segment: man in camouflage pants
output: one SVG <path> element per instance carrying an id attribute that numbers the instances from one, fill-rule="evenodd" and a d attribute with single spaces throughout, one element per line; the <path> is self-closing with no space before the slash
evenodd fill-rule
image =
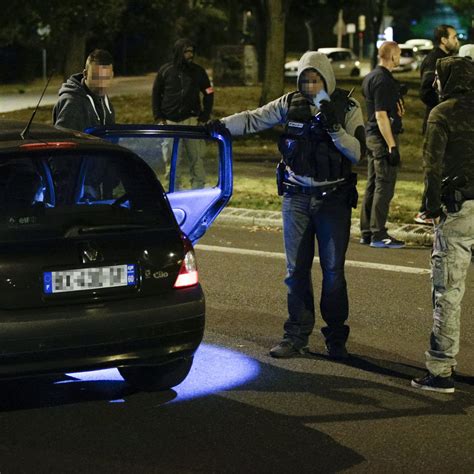
<path id="1" fill-rule="evenodd" d="M 441 101 L 431 112 L 428 119 L 423 151 L 426 205 L 429 216 L 437 220 L 431 261 L 432 277 L 433 316 L 434 320 L 429 349 L 426 353 L 426 365 L 428 372 L 425 376 L 412 380 L 412 387 L 444 393 L 454 393 L 453 369 L 456 365 L 455 357 L 459 351 L 461 303 L 465 289 L 466 272 L 471 262 L 471 254 L 474 244 L 474 63 L 467 58 L 457 57 L 447 57 L 437 60 L 435 80 Z"/>

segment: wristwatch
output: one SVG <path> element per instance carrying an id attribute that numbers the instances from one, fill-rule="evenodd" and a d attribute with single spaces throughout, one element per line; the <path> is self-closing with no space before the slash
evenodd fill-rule
<path id="1" fill-rule="evenodd" d="M 335 123 L 337 124 L 333 124 L 329 129 L 328 127 L 328 132 L 332 133 L 337 132 L 341 129 L 341 125 L 339 123 Z"/>

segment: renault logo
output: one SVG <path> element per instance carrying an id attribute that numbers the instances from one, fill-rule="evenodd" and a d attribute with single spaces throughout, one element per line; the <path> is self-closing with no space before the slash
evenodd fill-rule
<path id="1" fill-rule="evenodd" d="M 81 245 L 81 253 L 82 263 L 99 262 L 103 260 L 103 256 L 98 249 L 96 244 L 91 242 L 86 243 Z"/>

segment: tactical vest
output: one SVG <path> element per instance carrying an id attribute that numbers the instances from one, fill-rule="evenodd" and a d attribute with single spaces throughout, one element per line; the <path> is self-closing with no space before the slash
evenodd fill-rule
<path id="1" fill-rule="evenodd" d="M 295 92 L 289 95 L 289 107 L 285 129 L 285 133 L 280 137 L 279 148 L 285 162 L 296 175 L 311 177 L 317 181 L 333 181 L 344 178 L 349 178 L 351 174 L 351 162 L 337 149 L 328 133 L 319 126 L 312 115 L 309 102 L 300 92 Z M 340 124 L 344 125 L 346 113 L 354 103 L 348 98 L 348 92 L 337 88 L 331 96 L 331 101 L 335 108 L 336 116 Z"/>

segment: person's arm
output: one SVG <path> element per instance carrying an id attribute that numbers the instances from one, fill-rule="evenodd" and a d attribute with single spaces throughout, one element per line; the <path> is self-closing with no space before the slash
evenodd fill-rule
<path id="1" fill-rule="evenodd" d="M 433 87 L 433 83 L 435 78 L 435 63 L 432 59 L 427 57 L 427 61 L 424 62 L 421 67 L 420 70 L 421 81 L 419 94 L 422 101 L 428 107 L 432 108 L 438 104 L 438 95 Z"/>
<path id="2" fill-rule="evenodd" d="M 279 124 L 284 124 L 288 110 L 288 98 L 289 94 L 287 94 L 261 107 L 251 111 L 247 110 L 221 119 L 224 124 L 232 135 L 241 135 L 258 132 L 272 127 Z"/>
<path id="3" fill-rule="evenodd" d="M 198 118 L 198 121 L 203 123 L 207 122 L 210 118 L 212 111 L 214 99 L 214 90 L 211 84 L 208 76 L 204 69 L 202 69 L 202 76 L 200 82 L 200 90 L 203 95 L 202 103 L 203 109 L 201 113 Z"/>
<path id="4" fill-rule="evenodd" d="M 426 209 L 431 216 L 436 217 L 440 214 L 441 204 L 441 189 L 443 161 L 448 138 L 447 127 L 442 121 L 436 119 L 436 113 L 432 112 L 428 120 L 426 132 L 423 145 L 423 162 L 425 189 L 424 193 Z"/>
<path id="5" fill-rule="evenodd" d="M 152 108 L 153 116 L 156 123 L 165 122 L 165 118 L 162 112 L 161 108 L 164 90 L 164 78 L 160 70 L 154 81 L 152 92 Z"/>
<path id="6" fill-rule="evenodd" d="M 389 119 L 387 111 L 383 110 L 380 110 L 375 113 L 377 123 L 379 130 L 387 145 L 390 152 L 393 147 L 396 147 L 396 142 L 392 132 L 390 119 Z"/>
<path id="7" fill-rule="evenodd" d="M 334 144 L 338 149 L 342 153 L 353 163 L 357 163 L 360 159 L 362 154 L 365 153 L 365 136 L 362 112 L 359 104 L 355 99 L 351 99 L 352 104 L 345 117 L 345 122 L 339 131 L 333 132 L 329 132 Z"/>
<path id="8" fill-rule="evenodd" d="M 89 124 L 85 123 L 86 112 L 82 108 L 82 102 L 77 100 L 71 96 L 61 96 L 61 97 L 55 107 L 54 117 L 53 118 L 55 126 L 66 128 L 82 132 Z"/>

